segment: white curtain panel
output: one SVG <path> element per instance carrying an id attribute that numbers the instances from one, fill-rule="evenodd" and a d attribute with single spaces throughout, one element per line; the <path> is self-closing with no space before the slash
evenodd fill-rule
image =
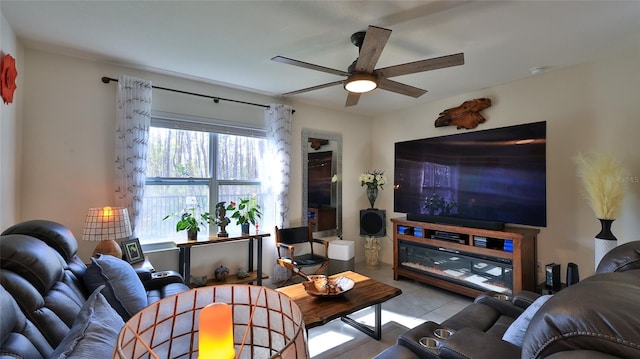
<path id="1" fill-rule="evenodd" d="M 142 208 L 147 160 L 147 156 L 152 98 L 152 83 L 148 81 L 127 76 L 120 75 L 118 81 L 117 113 L 116 118 L 116 149 L 115 172 L 115 201 L 117 206 L 126 207 L 129 213 L 133 236 L 137 236 L 136 232 L 140 219 L 140 212 Z"/>
<path id="2" fill-rule="evenodd" d="M 291 146 L 292 110 L 291 106 L 279 104 L 271 104 L 269 108 L 265 110 L 265 122 L 267 129 L 267 136 L 269 141 L 270 151 L 273 156 L 272 158 L 275 162 L 270 172 L 271 184 L 275 198 L 276 209 L 275 224 L 281 228 L 287 228 L 289 225 L 289 195 L 288 197 L 290 178 Z"/>

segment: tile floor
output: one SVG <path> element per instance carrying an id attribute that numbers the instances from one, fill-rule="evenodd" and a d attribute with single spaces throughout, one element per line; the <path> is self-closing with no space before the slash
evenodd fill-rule
<path id="1" fill-rule="evenodd" d="M 383 303 L 382 308 L 382 340 L 377 341 L 356 329 L 337 319 L 323 326 L 310 329 L 308 339 L 311 358 L 316 359 L 354 359 L 371 358 L 390 346 L 394 345 L 399 334 L 424 322 L 428 321 L 441 322 L 471 303 L 472 299 L 407 279 L 394 281 L 392 267 L 387 264 L 382 264 L 380 269 L 374 270 L 366 269 L 363 263 L 356 263 L 354 271 L 401 289 L 401 295 Z M 351 316 L 354 320 L 373 325 L 373 309 L 369 308 L 358 312 Z"/>

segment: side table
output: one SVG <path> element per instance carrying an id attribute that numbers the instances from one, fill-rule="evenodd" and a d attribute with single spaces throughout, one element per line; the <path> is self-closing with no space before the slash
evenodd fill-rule
<path id="1" fill-rule="evenodd" d="M 141 261 L 136 263 L 132 263 L 131 265 L 134 269 L 138 270 L 138 269 L 150 271 L 151 273 L 155 272 L 155 269 L 153 265 L 150 261 L 146 255 L 144 261 Z"/>

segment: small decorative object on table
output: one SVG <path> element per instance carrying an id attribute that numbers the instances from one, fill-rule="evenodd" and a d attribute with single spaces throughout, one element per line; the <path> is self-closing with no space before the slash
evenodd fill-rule
<path id="1" fill-rule="evenodd" d="M 311 295 L 318 296 L 336 296 L 341 295 L 350 290 L 354 287 L 355 283 L 352 279 L 343 276 L 333 279 L 328 278 L 326 275 L 310 275 L 306 277 L 310 280 L 302 283 L 306 292 Z"/>
<path id="2" fill-rule="evenodd" d="M 584 185 L 585 195 L 591 207 L 601 224 L 601 230 L 595 237 L 595 269 L 606 253 L 617 246 L 617 239 L 611 231 L 611 224 L 620 214 L 624 197 L 624 177 L 621 163 L 610 154 L 592 154 L 585 156 L 580 153 L 576 159 L 578 166 L 578 175 L 581 179 Z"/>
<path id="3" fill-rule="evenodd" d="M 237 275 L 236 273 L 238 279 L 243 279 L 249 277 L 249 273 L 245 270 L 241 268 L 240 267 L 237 271 Z"/>
<path id="4" fill-rule="evenodd" d="M 128 240 L 125 240 L 121 243 L 125 260 L 132 264 L 144 261 L 144 256 L 139 240 L 136 238 Z"/>
<path id="5" fill-rule="evenodd" d="M 362 186 L 366 186 L 366 194 L 371 206 L 371 209 L 374 209 L 375 202 L 377 198 L 378 194 L 378 188 L 383 189 L 383 186 L 386 182 L 386 178 L 384 175 L 384 171 L 378 170 L 374 170 L 372 171 L 366 171 L 360 175 L 359 180 Z"/>
<path id="6" fill-rule="evenodd" d="M 215 215 L 216 213 L 215 222 L 219 228 L 218 237 L 228 237 L 228 233 L 226 231 L 226 226 L 230 223 L 230 219 L 226 215 L 226 211 L 225 202 L 223 201 L 216 204 L 216 210 Z"/>
<path id="7" fill-rule="evenodd" d="M 240 198 L 240 202 L 238 203 L 232 201 L 226 209 L 234 212 L 231 216 L 231 218 L 236 220 L 236 224 L 241 226 L 243 235 L 249 235 L 249 225 L 250 223 L 254 225 L 256 224 L 257 219 L 261 218 L 262 214 L 260 210 L 260 205 L 255 197 L 249 197 L 248 199 L 244 199 Z"/>
<path id="8" fill-rule="evenodd" d="M 228 268 L 223 266 L 224 265 L 220 265 L 214 272 L 214 277 L 215 275 L 216 280 L 221 281 L 225 281 L 229 273 L 229 269 Z"/>
<path id="9" fill-rule="evenodd" d="M 196 287 L 201 287 L 206 285 L 207 281 L 207 276 L 205 275 L 203 276 L 191 276 L 190 281 Z"/>

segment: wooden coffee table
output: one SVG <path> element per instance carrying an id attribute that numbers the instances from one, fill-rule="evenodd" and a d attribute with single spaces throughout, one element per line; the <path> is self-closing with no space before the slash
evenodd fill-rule
<path id="1" fill-rule="evenodd" d="M 329 277 L 334 278 L 345 276 L 355 281 L 354 288 L 341 295 L 333 297 L 320 297 L 307 294 L 302 283 L 292 285 L 276 289 L 276 290 L 285 294 L 294 300 L 301 310 L 307 329 L 323 325 L 334 319 L 339 318 L 346 323 L 358 329 L 377 340 L 381 339 L 381 309 L 382 303 L 403 293 L 400 289 L 375 280 L 351 271 L 346 271 Z M 374 305 L 375 317 L 375 323 L 373 327 L 360 323 L 348 317 L 348 315 Z"/>

